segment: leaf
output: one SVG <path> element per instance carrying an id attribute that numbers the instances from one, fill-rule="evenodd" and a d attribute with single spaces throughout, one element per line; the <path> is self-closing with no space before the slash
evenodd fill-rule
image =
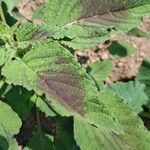
<path id="1" fill-rule="evenodd" d="M 71 39 L 73 39 L 75 36 L 75 34 L 67 29 L 61 28 L 57 26 L 51 25 L 41 24 L 43 25 L 38 25 L 30 23 L 25 23 L 24 25 L 20 26 L 19 27 L 17 30 L 16 34 L 17 40 L 21 42 L 30 41 L 41 40 L 46 38 L 49 37 L 53 38 L 57 40 L 66 38 Z"/>
<path id="2" fill-rule="evenodd" d="M 138 74 L 136 78 L 136 80 L 138 80 L 140 82 L 145 84 L 146 86 L 145 90 L 144 90 L 147 95 L 149 98 L 150 101 L 150 91 L 149 93 L 150 89 L 150 59 L 145 59 L 147 60 L 144 60 L 141 66 Z"/>
<path id="3" fill-rule="evenodd" d="M 39 128 L 38 128 L 29 142 L 25 147 L 24 150 L 54 150 L 54 148 L 51 135 L 47 134 L 46 134 Z"/>
<path id="4" fill-rule="evenodd" d="M 85 120 L 91 124 L 95 124 L 98 128 L 102 128 L 113 129 L 119 132 L 121 130 L 118 126 L 117 120 L 114 119 L 112 115 L 102 101 L 99 101 L 98 92 L 94 82 L 88 75 L 85 70 L 81 67 L 77 60 L 72 55 L 72 54 L 61 46 L 56 42 L 55 42 L 49 39 L 39 42 L 37 42 L 33 48 L 28 52 L 24 55 L 22 59 L 18 58 L 14 60 L 10 60 L 2 69 L 2 75 L 6 77 L 6 82 L 9 84 L 13 83 L 14 85 L 18 85 L 22 86 L 26 88 L 30 91 L 30 90 L 34 90 L 38 95 L 45 93 L 47 98 L 50 105 L 55 111 L 63 116 L 71 116 L 78 115 L 83 116 Z"/>
<path id="5" fill-rule="evenodd" d="M 110 84 L 109 88 L 113 91 L 117 93 L 116 94 L 126 102 L 134 111 L 138 113 L 142 111 L 142 106 L 148 103 L 148 98 L 144 92 L 145 85 L 140 83 L 141 82 L 135 81 L 131 81 L 127 83 L 119 82 L 114 83 Z"/>
<path id="6" fill-rule="evenodd" d="M 38 33 L 39 27 L 38 25 L 27 22 L 28 23 L 22 24 L 24 25 L 19 26 L 15 34 L 16 34 L 17 41 L 21 42 L 30 41 L 32 38 L 36 33 L 37 31 Z"/>
<path id="7" fill-rule="evenodd" d="M 117 119 L 120 124 L 123 128 L 125 133 L 122 137 L 123 142 L 124 141 L 128 141 L 127 144 L 131 146 L 134 149 L 148 149 L 150 142 L 149 144 L 150 136 L 149 131 L 145 128 L 143 123 L 141 119 L 137 116 L 137 114 L 132 111 L 133 110 L 129 108 L 127 104 L 121 102 L 121 99 L 114 93 L 108 90 L 103 93 L 100 93 L 100 96 L 103 101 L 105 101 L 105 103 Z"/>
<path id="8" fill-rule="evenodd" d="M 149 39 L 150 37 L 150 33 L 145 32 L 140 29 L 136 27 L 134 28 L 128 32 L 128 35 L 139 37 L 144 37 Z"/>
<path id="9" fill-rule="evenodd" d="M 2 66 L 6 63 L 11 59 L 13 58 L 11 57 L 14 57 L 16 49 L 12 49 L 10 45 L 8 44 L 5 45 L 7 46 L 2 46 L 0 47 L 0 51 L 1 57 L 0 55 L 1 59 L 1 64 Z"/>
<path id="10" fill-rule="evenodd" d="M 115 138 L 115 133 L 111 132 L 103 131 L 100 129 L 99 129 L 92 125 L 86 123 L 83 119 L 75 117 L 74 120 L 74 133 L 75 139 L 77 143 L 81 150 L 92 150 L 90 149 L 97 150 L 106 150 L 111 148 L 111 150 L 128 150 L 129 148 L 129 146 L 123 141 L 119 139 L 118 140 L 117 134 Z"/>
<path id="11" fill-rule="evenodd" d="M 56 150 L 79 150 L 79 148 L 76 143 L 74 139 L 73 128 L 73 118 L 61 117 L 57 117 L 57 123 L 56 134 L 54 139 L 55 147 Z"/>
<path id="12" fill-rule="evenodd" d="M 33 11 L 32 18 L 30 19 L 34 20 L 37 19 L 41 20 L 44 14 L 43 10 L 44 8 L 44 6 L 42 5 L 38 7 Z"/>
<path id="13" fill-rule="evenodd" d="M 2 66 L 4 64 L 5 60 L 5 50 L 2 48 L 0 48 L 0 66 Z"/>
<path id="14" fill-rule="evenodd" d="M 66 0 L 57 4 L 57 1 L 47 1 L 43 10 L 45 13 L 45 20 L 46 26 L 38 31 L 34 38 L 37 39 L 41 38 L 41 36 L 46 37 L 52 37 L 55 39 L 61 39 L 60 43 L 71 48 L 76 49 L 84 50 L 86 48 L 92 47 L 98 44 L 103 42 L 108 39 L 111 34 L 118 33 L 127 33 L 131 29 L 140 23 L 141 17 L 149 14 L 149 5 L 145 5 L 143 4 L 149 4 L 150 2 L 141 2 L 137 1 L 136 3 L 126 1 L 124 4 L 120 5 L 116 2 L 111 2 L 111 4 L 107 6 L 107 2 L 103 1 L 96 1 L 94 5 L 92 1 L 84 1 L 80 2 L 79 0 L 72 0 L 70 1 Z M 143 6 L 128 10 L 123 11 L 123 10 L 134 6 L 144 5 L 145 6 Z M 64 16 L 62 17 L 61 13 L 64 9 L 68 11 L 63 12 Z M 32 33 L 32 29 L 28 28 L 27 29 Z M 88 8 L 89 7 L 91 11 L 86 12 Z M 115 11 L 119 9 L 121 11 Z M 71 13 L 68 12 L 71 10 Z M 56 11 L 58 14 L 56 15 Z M 99 7 L 96 6 L 99 5 Z M 67 39 L 64 38 L 67 37 Z"/>
<path id="15" fill-rule="evenodd" d="M 35 93 L 27 91 L 26 89 L 18 86 L 14 86 L 2 96 L 5 96 L 5 102 L 9 104 L 16 113 L 17 111 L 17 113 L 22 120 L 26 120 L 29 115 L 32 108 L 33 108 L 34 104 L 32 99 L 34 99 L 33 94 Z"/>
<path id="16" fill-rule="evenodd" d="M 1 79 L 0 93 L 1 97 L 6 97 L 4 96 L 12 87 L 12 85 L 8 85 L 7 83 L 2 80 L 4 79 Z"/>
<path id="17" fill-rule="evenodd" d="M 149 1 L 145 1 L 135 0 L 134 2 L 131 0 L 124 0 L 123 2 L 120 0 L 112 1 L 114 0 L 108 1 L 94 0 L 69 0 L 71 1 L 65 0 L 60 2 L 53 0 L 50 1 L 48 1 L 45 5 L 44 15 L 44 19 L 45 23 L 59 26 L 63 28 L 67 28 L 71 30 L 77 37 L 72 40 L 62 40 L 61 43 L 70 47 L 74 49 L 84 50 L 85 48 L 89 48 L 94 46 L 97 44 L 104 42 L 111 34 L 118 33 L 126 33 L 131 29 L 140 23 L 141 17 L 149 14 L 150 5 L 145 5 L 150 3 Z M 134 8 L 136 6 L 140 6 L 136 8 Z M 133 8 L 134 9 L 129 9 L 129 8 Z M 63 13 L 63 18 L 62 16 Z"/>
<path id="18" fill-rule="evenodd" d="M 8 42 L 12 41 L 13 33 L 13 32 L 9 26 L 5 24 L 4 25 L 1 21 L 0 23 L 0 39 L 4 41 L 4 42 Z"/>
<path id="19" fill-rule="evenodd" d="M 47 105 L 45 101 L 47 100 L 45 100 L 40 97 L 39 96 L 36 100 L 36 107 L 39 108 L 40 111 L 43 112 L 46 116 L 47 117 L 55 117 L 56 116 L 56 112 L 53 112 L 55 111 L 51 109 L 53 108 L 49 108 L 51 107 Z"/>
<path id="20" fill-rule="evenodd" d="M 102 61 L 97 61 L 93 63 L 90 64 L 87 68 L 87 72 L 95 79 L 98 84 L 100 84 L 101 81 L 105 81 L 108 76 L 111 72 L 112 68 L 112 62 L 109 60 L 106 60 Z"/>
<path id="21" fill-rule="evenodd" d="M 136 50 L 135 46 L 134 48 L 133 45 L 131 43 L 120 41 L 114 41 L 108 49 L 110 53 L 114 56 L 118 58 L 119 57 L 123 57 L 131 54 L 135 52 Z"/>
<path id="22" fill-rule="evenodd" d="M 15 16 L 16 17 L 17 12 L 15 12 L 15 8 L 16 8 L 18 4 L 21 0 L 12 0 L 14 1 L 6 0 L 0 0 L 0 4 L 3 2 L 5 2 L 7 6 L 8 12 L 11 16 Z"/>
<path id="23" fill-rule="evenodd" d="M 0 102 L 0 149 L 5 150 L 14 150 L 18 149 L 18 145 L 16 141 L 13 137 L 14 135 L 18 133 L 21 126 L 21 121 L 16 113 L 12 110 L 10 106 L 5 103 L 1 101 Z"/>
<path id="24" fill-rule="evenodd" d="M 8 11 L 9 7 L 8 9 L 7 4 L 2 2 L 2 4 L 0 1 L 1 5 L 1 9 L 3 17 L 2 15 L 1 20 L 11 27 L 18 21 L 14 18 L 15 12 L 13 12 L 13 17 L 12 14 L 11 15 Z M 15 7 L 14 10 L 16 9 Z"/>
<path id="25" fill-rule="evenodd" d="M 74 130 L 75 138 L 77 142 L 81 149 L 91 150 L 92 149 L 97 150 L 101 149 L 102 150 L 106 150 L 111 148 L 111 150 L 128 150 L 132 149 L 145 150 L 149 149 L 150 145 L 149 141 L 150 139 L 150 135 L 146 128 L 144 126 L 142 121 L 138 118 L 137 114 L 132 111 L 127 105 L 127 104 L 123 103 L 121 99 L 114 93 L 108 90 L 100 93 L 101 98 L 105 103 L 117 119 L 119 123 L 123 128 L 124 130 L 122 134 L 118 134 L 112 131 L 109 132 L 105 131 L 107 132 L 102 131 L 94 126 L 91 125 L 86 123 L 85 121 L 80 118 L 75 117 L 74 124 Z"/>
<path id="26" fill-rule="evenodd" d="M 105 0 L 107 1 L 93 0 L 95 1 L 88 0 L 90 1 L 84 0 L 81 1 L 77 0 L 70 0 L 72 1 L 65 0 L 62 2 L 52 0 L 47 2 L 45 6 L 45 12 L 44 16 L 45 22 L 49 23 L 50 24 L 60 25 L 60 26 L 73 23 L 81 20 L 82 19 L 87 20 L 92 17 L 98 15 L 104 14 L 110 12 L 110 11 L 113 12 L 122 9 L 126 9 L 137 6 L 147 4 L 149 4 L 149 1 L 144 0 L 144 1 L 135 0 L 134 2 L 131 0 L 125 0 L 124 3 L 120 3 L 123 1 L 119 0 L 113 1 L 114 0 L 109 1 Z M 58 9 L 59 7 L 61 9 Z M 56 11 L 57 12 L 57 16 L 56 13 Z M 63 13 L 63 18 L 62 16 Z M 56 10 L 60 10 L 58 11 Z"/>

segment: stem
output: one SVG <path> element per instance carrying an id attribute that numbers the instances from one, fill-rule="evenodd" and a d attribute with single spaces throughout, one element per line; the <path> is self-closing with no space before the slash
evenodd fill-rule
<path id="1" fill-rule="evenodd" d="M 41 131 L 42 131 L 40 119 L 39 112 L 38 108 L 36 108 L 36 112 L 37 124 L 40 131 L 40 136 L 41 146 L 41 150 L 45 150 L 43 148 L 43 141 Z"/>
<path id="2" fill-rule="evenodd" d="M 36 112 L 37 122 L 38 127 L 41 129 L 41 125 L 40 120 L 38 108 L 36 108 Z"/>
<path id="3" fill-rule="evenodd" d="M 7 23 L 5 18 L 2 6 L 2 4 L 0 4 L 0 15 L 3 23 L 6 24 Z"/>
<path id="4" fill-rule="evenodd" d="M 95 83 L 96 88 L 97 86 L 98 91 L 100 91 L 100 88 L 98 83 L 90 73 L 89 74 L 91 78 L 92 78 Z"/>

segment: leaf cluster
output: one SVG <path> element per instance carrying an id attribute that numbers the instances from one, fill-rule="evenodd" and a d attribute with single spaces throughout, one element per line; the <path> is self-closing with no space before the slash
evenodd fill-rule
<path id="1" fill-rule="evenodd" d="M 1 0 L 0 45 L 0 138 L 0 149 L 5 150 L 16 150 L 20 140 L 22 128 L 32 117 L 36 118 L 33 124 L 32 132 L 29 138 L 25 141 L 20 142 L 23 146 L 24 150 L 90 150 L 92 149 L 97 150 L 101 149 L 108 150 L 129 150 L 131 149 L 148 150 L 150 146 L 150 134 L 137 114 L 142 111 L 142 105 L 146 105 L 149 99 L 145 92 L 149 87 L 148 79 L 143 78 L 143 70 L 147 72 L 147 65 L 143 67 L 137 78 L 138 81 L 127 83 L 120 83 L 113 84 L 104 89 L 104 81 L 112 71 L 112 65 L 111 61 L 99 61 L 89 65 L 86 69 L 82 68 L 77 59 L 72 55 L 72 51 L 81 50 L 92 47 L 107 40 L 113 34 L 125 34 L 140 23 L 141 17 L 150 14 L 150 1 L 130 0 L 103 1 L 99 0 L 67 0 L 61 1 L 51 0 L 47 0 L 44 7 L 40 11 L 43 22 L 42 24 L 35 24 L 33 20 L 22 25 L 16 23 L 12 26 L 5 21 L 3 17 L 5 16 Z M 12 17 L 15 4 L 4 0 L 8 6 L 8 11 Z M 131 45 L 120 43 L 130 54 L 132 49 Z M 45 126 L 44 119 L 50 120 L 49 125 Z M 100 69 L 100 74 L 97 73 Z"/>

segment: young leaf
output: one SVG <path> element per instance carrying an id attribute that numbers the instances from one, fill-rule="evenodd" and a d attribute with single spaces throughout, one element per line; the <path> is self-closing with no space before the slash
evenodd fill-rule
<path id="1" fill-rule="evenodd" d="M 26 120 L 29 115 L 32 108 L 33 108 L 34 104 L 32 99 L 34 98 L 33 95 L 35 93 L 27 91 L 26 89 L 19 86 L 14 86 L 6 92 L 5 93 L 3 96 L 5 96 L 5 102 L 9 104 L 16 113 L 17 111 L 17 113 L 22 120 Z"/>
<path id="2" fill-rule="evenodd" d="M 112 62 L 109 60 L 105 60 L 103 61 L 97 61 L 91 64 L 87 67 L 87 72 L 93 77 L 95 81 L 99 84 L 104 81 L 105 81 L 108 76 L 111 72 L 112 68 Z"/>
<path id="3" fill-rule="evenodd" d="M 116 92 L 116 94 L 126 102 L 134 111 L 138 113 L 142 111 L 142 106 L 148 103 L 148 98 L 144 92 L 145 85 L 140 83 L 137 81 L 131 81 L 127 83 L 119 82 L 111 84 L 109 87 L 112 91 Z"/>
<path id="4" fill-rule="evenodd" d="M 92 149 L 97 150 L 101 149 L 108 150 L 106 149 L 117 150 L 128 150 L 132 149 L 145 150 L 149 149 L 150 145 L 149 141 L 150 139 L 150 135 L 146 128 L 144 126 L 142 122 L 134 112 L 124 103 L 122 101 L 116 94 L 108 90 L 107 91 L 101 92 L 100 95 L 101 99 L 103 100 L 110 110 L 118 120 L 120 125 L 123 127 L 124 131 L 122 134 L 117 134 L 113 132 L 109 131 L 109 132 L 102 131 L 93 126 L 89 124 L 85 123 L 85 121 L 80 118 L 75 117 L 74 124 L 74 130 L 75 138 L 77 142 L 81 149 L 91 150 Z"/>
<path id="5" fill-rule="evenodd" d="M 83 50 L 86 48 L 92 47 L 99 43 L 104 42 L 107 38 L 108 40 L 108 36 L 114 33 L 126 33 L 131 29 L 137 25 L 138 25 L 140 21 L 142 16 L 150 14 L 149 13 L 150 5 L 144 5 L 146 4 L 150 4 L 150 1 L 146 1 L 135 0 L 134 2 L 131 0 L 124 0 L 122 3 L 122 0 L 115 0 L 117 1 L 109 0 L 102 1 L 100 0 L 68 0 L 61 1 L 50 0 L 52 1 L 47 1 L 45 8 L 44 21 L 48 24 L 57 25 L 63 28 L 67 28 L 74 32 L 75 33 L 77 37 L 72 40 L 68 40 L 66 41 L 64 40 L 60 42 L 74 49 L 78 49 Z M 137 7 L 135 6 L 141 6 L 139 7 L 135 8 L 132 7 Z M 130 8 L 134 8 L 133 9 L 128 9 Z M 56 14 L 57 11 L 57 16 Z M 62 16 L 63 13 L 63 18 Z"/>
<path id="6" fill-rule="evenodd" d="M 6 78 L 6 82 L 10 84 L 12 83 L 16 85 L 20 85 L 23 86 L 29 90 L 34 90 L 37 94 L 42 95 L 40 94 L 45 93 L 49 101 L 50 105 L 55 111 L 63 116 L 77 115 L 81 115 L 85 118 L 87 122 L 94 124 L 98 127 L 103 128 L 113 129 L 117 131 L 121 129 L 118 127 L 117 122 L 102 101 L 99 101 L 98 92 L 93 81 L 86 72 L 80 65 L 77 61 L 70 53 L 70 52 L 65 49 L 56 42 L 52 41 L 48 39 L 37 43 L 30 51 L 26 53 L 22 59 L 18 58 L 14 60 L 10 60 L 2 69 L 2 73 Z"/>
<path id="7" fill-rule="evenodd" d="M 14 150 L 18 149 L 18 145 L 16 141 L 13 137 L 14 135 L 18 133 L 21 126 L 21 121 L 16 113 L 12 110 L 10 106 L 5 103 L 1 101 L 0 102 L 0 149 L 5 150 Z"/>
<path id="8" fill-rule="evenodd" d="M 108 49 L 111 54 L 117 58 L 119 57 L 123 57 L 131 54 L 135 52 L 136 50 L 135 46 L 134 48 L 133 45 L 131 43 L 120 41 L 114 41 Z"/>
<path id="9" fill-rule="evenodd" d="M 38 128 L 29 142 L 25 147 L 24 150 L 54 150 L 54 148 L 51 135 L 47 134 L 46 134 L 39 128 Z"/>
<path id="10" fill-rule="evenodd" d="M 13 33 L 12 29 L 7 25 L 2 23 L 1 21 L 0 24 L 0 39 L 4 41 L 5 42 L 7 42 L 12 41 Z"/>

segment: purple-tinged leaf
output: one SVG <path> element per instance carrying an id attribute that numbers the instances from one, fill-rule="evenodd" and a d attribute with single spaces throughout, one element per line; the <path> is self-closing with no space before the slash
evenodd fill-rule
<path id="1" fill-rule="evenodd" d="M 9 61 L 2 69 L 2 73 L 6 78 L 6 83 L 12 83 L 16 85 L 21 85 L 25 87 L 29 90 L 34 90 L 37 94 L 42 95 L 40 94 L 45 94 L 47 98 L 47 102 L 55 111 L 63 116 L 69 116 L 74 115 L 82 117 L 80 118 L 85 118 L 87 122 L 103 129 L 107 129 L 115 131 L 120 132 L 120 127 L 118 127 L 117 122 L 107 108 L 104 103 L 100 100 L 98 96 L 98 92 L 94 82 L 86 72 L 72 55 L 72 54 L 56 42 L 55 42 L 48 39 L 43 41 L 39 42 L 34 46 L 33 46 L 31 50 L 24 55 L 22 59 L 18 59 Z"/>
<path id="2" fill-rule="evenodd" d="M 134 27 L 140 24 L 142 16 L 150 14 L 150 4 L 149 0 L 140 1 L 142 0 L 62 0 L 64 1 L 48 0 L 45 6 L 45 11 L 44 20 L 47 25 L 56 25 L 64 29 L 68 29 L 76 35 L 74 39 L 69 40 L 62 39 L 61 43 L 70 48 L 82 50 L 95 46 L 98 44 L 102 43 L 108 39 L 110 35 L 118 33 L 125 34 Z"/>
<path id="3" fill-rule="evenodd" d="M 76 82 L 81 82 L 79 81 L 83 79 L 82 78 L 78 76 L 75 76 L 71 74 L 62 74 L 61 72 L 59 73 L 53 73 L 49 72 L 41 75 L 39 75 L 40 79 L 40 81 L 44 90 L 47 91 L 48 94 L 51 95 L 66 107 L 66 106 L 72 110 L 72 111 L 76 111 L 78 113 L 82 115 L 84 115 L 84 111 L 83 102 L 82 103 L 84 96 L 83 87 L 79 85 L 80 84 Z"/>

